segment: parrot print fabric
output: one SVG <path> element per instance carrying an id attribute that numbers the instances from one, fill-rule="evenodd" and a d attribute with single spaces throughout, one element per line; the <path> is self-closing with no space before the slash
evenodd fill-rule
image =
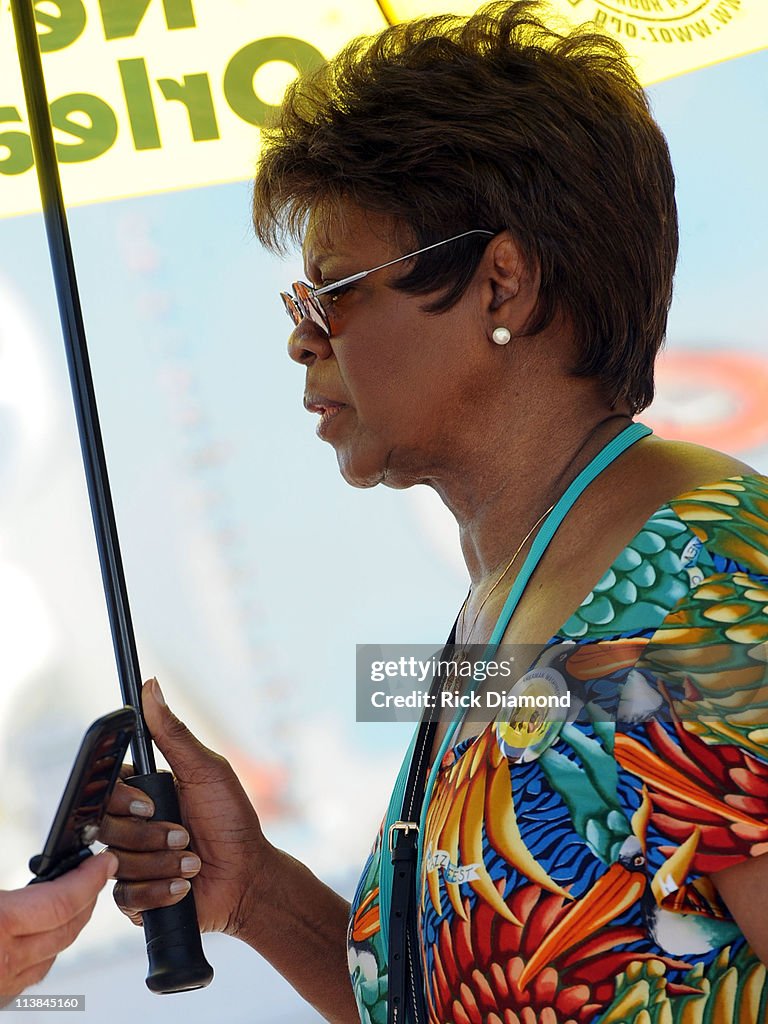
<path id="1" fill-rule="evenodd" d="M 445 753 L 428 799 L 420 855 L 418 923 L 429 1024 L 761 1024 L 768 1019 L 768 974 L 743 937 L 707 876 L 768 849 L 768 477 L 737 476 L 686 493 L 656 511 L 542 653 L 540 661 L 578 696 L 579 713 L 563 723 L 555 740 L 532 759 L 509 757 L 507 721 L 493 722 Z M 380 832 L 352 903 L 348 940 L 349 966 L 362 1024 L 386 1022 L 387 966 L 379 909 Z"/>

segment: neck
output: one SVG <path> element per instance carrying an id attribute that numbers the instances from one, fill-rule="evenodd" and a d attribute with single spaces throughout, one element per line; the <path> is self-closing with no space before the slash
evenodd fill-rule
<path id="1" fill-rule="evenodd" d="M 582 404 L 568 415 L 562 410 L 558 416 L 537 415 L 535 424 L 492 432 L 487 432 L 479 444 L 458 454 L 455 472 L 448 470 L 430 481 L 457 520 L 463 554 L 474 589 L 494 578 L 535 523 L 561 495 L 570 483 L 598 452 L 632 420 L 628 411 L 622 408 L 613 410 L 598 402 L 586 411 Z"/>

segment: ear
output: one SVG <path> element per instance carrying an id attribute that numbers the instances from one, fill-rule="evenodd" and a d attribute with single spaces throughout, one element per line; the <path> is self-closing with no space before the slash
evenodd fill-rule
<path id="1" fill-rule="evenodd" d="M 504 231 L 495 237 L 486 249 L 482 266 L 484 277 L 484 297 L 489 338 L 494 328 L 501 325 L 507 327 L 514 337 L 522 333 L 530 320 L 538 300 L 540 283 L 538 262 L 527 260 L 519 244 L 509 231 Z"/>

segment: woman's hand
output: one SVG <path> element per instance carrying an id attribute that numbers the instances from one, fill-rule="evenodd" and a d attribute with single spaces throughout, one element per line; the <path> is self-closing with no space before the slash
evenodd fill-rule
<path id="1" fill-rule="evenodd" d="M 330 1021 L 348 1024 L 359 1020 L 347 971 L 346 932 L 350 905 L 296 860 L 266 842 L 257 815 L 228 762 L 202 745 L 166 707 L 155 679 L 143 687 L 143 710 L 152 736 L 175 772 L 184 829 L 175 823 L 146 821 L 153 809 L 144 792 L 119 782 L 99 836 L 120 859 L 114 896 L 120 909 L 139 925 L 143 910 L 175 904 L 188 892 L 190 878 L 194 878 L 194 894 L 201 931 L 225 931 L 257 949 L 290 983 Z M 186 868 L 184 859 L 195 858 Z M 191 851 L 183 850 L 189 840 Z"/>
<path id="2" fill-rule="evenodd" d="M 73 942 L 91 916 L 98 894 L 109 877 L 114 877 L 117 866 L 116 858 L 108 853 L 89 858 L 76 869 L 52 881 L 13 891 L 0 891 L 0 1008 L 26 988 L 41 981 L 52 965 L 57 954 Z"/>
<path id="3" fill-rule="evenodd" d="M 142 687 L 143 711 L 153 739 L 168 761 L 176 777 L 181 816 L 186 829 L 175 823 L 146 821 L 153 812 L 151 801 L 143 792 L 120 781 L 116 787 L 99 837 L 119 859 L 114 897 L 118 906 L 135 924 L 140 924 L 143 910 L 176 904 L 188 892 L 192 877 L 200 931 L 221 931 L 237 936 L 247 912 L 244 905 L 246 893 L 255 888 L 262 853 L 269 849 L 254 809 L 228 761 L 202 745 L 166 706 L 157 680 L 151 680 Z"/>

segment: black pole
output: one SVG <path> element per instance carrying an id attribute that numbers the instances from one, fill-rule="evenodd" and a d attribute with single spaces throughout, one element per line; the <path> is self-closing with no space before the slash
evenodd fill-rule
<path id="1" fill-rule="evenodd" d="M 70 240 L 54 144 L 32 0 L 11 0 L 11 5 L 49 249 L 66 352 L 87 485 L 120 684 L 125 703 L 137 711 L 137 730 L 131 744 L 137 776 L 127 781 L 148 793 L 155 803 L 155 818 L 176 822 L 181 820 L 172 774 L 156 770 L 153 747 L 141 708 L 141 678 L 95 397 Z M 153 992 L 166 993 L 203 987 L 210 982 L 214 974 L 203 953 L 192 892 L 176 905 L 143 913 L 149 968 L 146 984 Z"/>
<path id="2" fill-rule="evenodd" d="M 27 0 L 12 0 L 12 8 L 49 250 L 68 365 L 84 467 L 120 684 L 124 701 L 138 712 L 138 727 L 132 746 L 135 767 L 142 775 L 156 771 L 153 749 L 141 711 L 141 678 L 98 415 L 72 252 L 59 175 L 32 3 Z"/>

